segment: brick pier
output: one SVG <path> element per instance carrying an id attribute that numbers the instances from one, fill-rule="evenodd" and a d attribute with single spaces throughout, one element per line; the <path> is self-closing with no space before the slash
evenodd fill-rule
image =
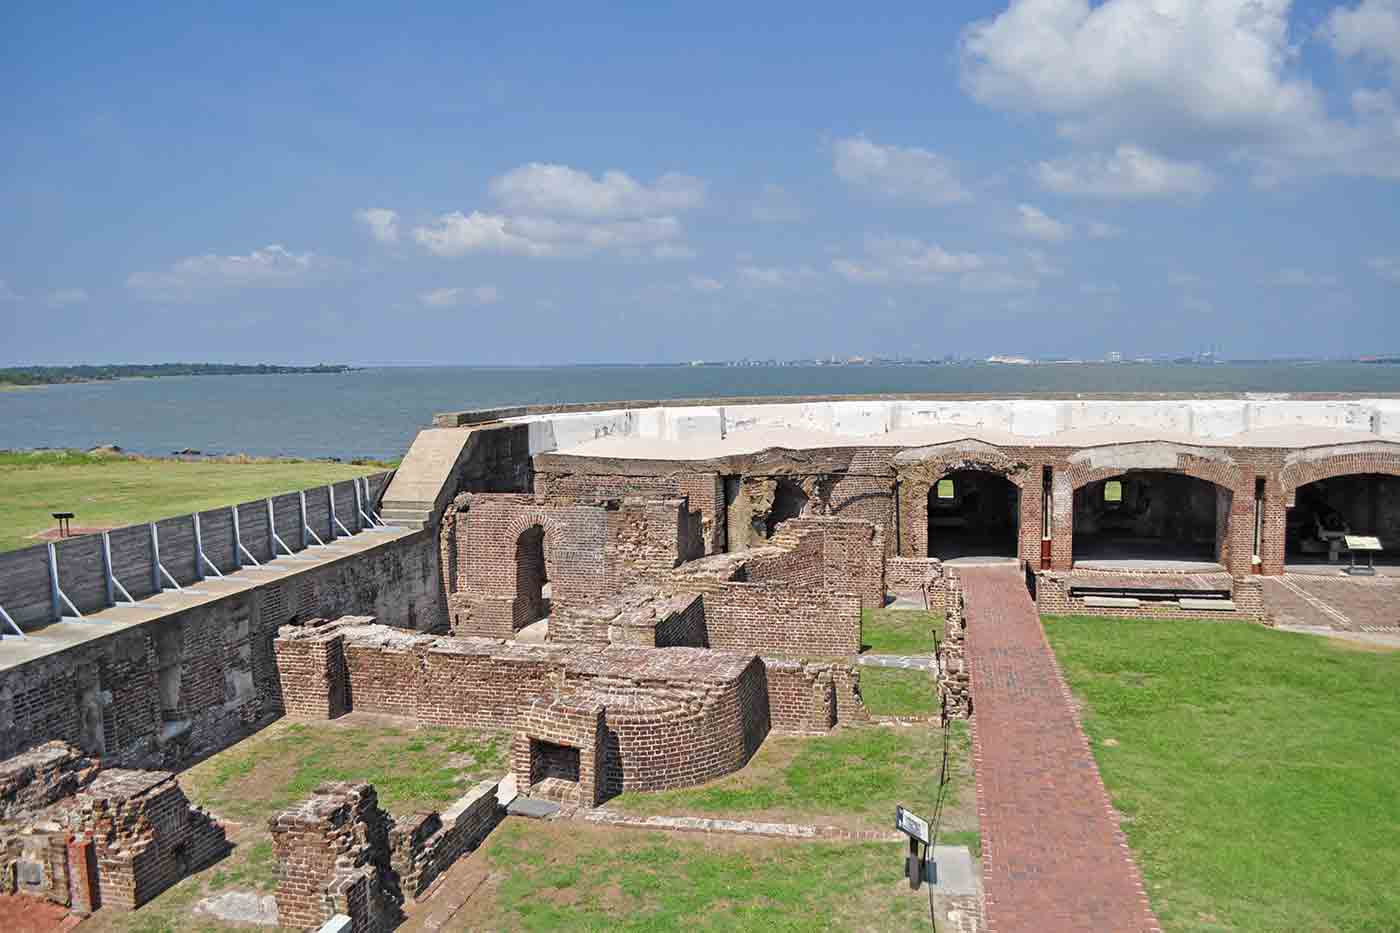
<path id="1" fill-rule="evenodd" d="M 976 567 L 962 570 L 974 714 L 974 748 L 988 929 L 994 933 L 1081 931 L 1156 931 L 1160 928 L 1148 904 L 1139 873 L 1122 834 L 1063 679 L 1018 568 Z"/>

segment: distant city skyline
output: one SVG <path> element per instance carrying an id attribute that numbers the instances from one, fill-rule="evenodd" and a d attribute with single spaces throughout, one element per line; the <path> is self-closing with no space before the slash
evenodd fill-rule
<path id="1" fill-rule="evenodd" d="M 1216 346 L 1223 358 L 1355 358 L 1400 350 L 1400 0 L 1009 0 L 831 9 L 792 4 L 712 4 L 702 8 L 347 4 L 332 12 L 225 7 L 50 5 L 21 0 L 0 10 L 0 133 L 8 141 L 0 158 L 0 365 L 169 362 L 556 364 L 846 356 L 1105 358 L 1182 357 Z"/>

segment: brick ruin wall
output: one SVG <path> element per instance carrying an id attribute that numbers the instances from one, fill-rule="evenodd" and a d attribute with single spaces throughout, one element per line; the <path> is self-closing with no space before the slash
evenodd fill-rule
<path id="1" fill-rule="evenodd" d="M 1257 576 L 1232 580 L 1229 586 L 1234 609 L 1181 608 L 1175 601 L 1155 601 L 1144 599 L 1135 607 L 1088 606 L 1082 596 L 1071 596 L 1071 588 L 1078 585 L 1093 585 L 1098 582 L 1095 574 L 1044 572 L 1035 575 L 1033 596 L 1039 613 L 1055 615 L 1087 615 L 1133 619 L 1194 619 L 1224 621 L 1238 621 L 1245 619 L 1268 622 L 1263 597 L 1263 583 Z M 1144 574 L 1143 585 L 1152 586 L 1152 580 Z"/>
<path id="2" fill-rule="evenodd" d="M 181 879 L 219 860 L 229 849 L 224 829 L 202 809 L 192 806 L 171 772 L 116 769 L 101 770 L 98 762 L 67 743 L 49 742 L 0 765 L 0 892 L 44 898 L 84 915 L 102 907 L 128 911 L 138 908 Z"/>
<path id="3" fill-rule="evenodd" d="M 272 643 L 279 627 L 290 620 L 362 612 L 405 627 L 420 625 L 439 608 L 437 566 L 431 535 L 425 532 L 389 542 L 369 551 L 115 633 L 0 671 L 0 759 L 51 739 L 64 740 L 117 766 L 170 767 L 222 748 L 283 712 L 283 700 Z"/>
<path id="4" fill-rule="evenodd" d="M 336 914 L 350 916 L 355 931 L 392 930 L 402 917 L 402 904 L 421 898 L 442 873 L 464 854 L 476 848 L 504 816 L 494 780 L 482 782 L 444 811 L 423 811 L 399 817 L 386 812 L 379 806 L 373 784 L 333 782 L 319 786 L 308 799 L 273 816 L 269 821 L 280 878 L 275 893 L 281 926 L 313 930 Z"/>
<path id="5" fill-rule="evenodd" d="M 551 609 L 563 609 L 595 603 L 619 592 L 624 586 L 662 577 L 685 560 L 700 555 L 700 546 L 691 526 L 684 499 L 653 500 L 636 498 L 587 502 L 540 496 L 469 494 L 458 497 L 443 517 L 440 535 L 450 630 L 456 634 L 506 638 L 544 614 L 538 600 L 543 582 L 549 582 Z M 544 568 L 539 568 L 536 553 L 543 553 Z"/>

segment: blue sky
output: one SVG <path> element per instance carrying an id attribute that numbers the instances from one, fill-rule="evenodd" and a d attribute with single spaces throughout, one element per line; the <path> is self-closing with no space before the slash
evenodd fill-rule
<path id="1" fill-rule="evenodd" d="M 9 2 L 0 21 L 0 319 L 7 325 L 0 364 L 178 360 L 389 363 L 536 363 L 867 354 L 1074 355 L 1185 353 L 1215 344 L 1231 356 L 1400 353 L 1400 0 L 1309 3 L 1277 0 L 1004 0 L 984 3 L 614 5 L 603 13 L 578 4 L 343 5 L 323 12 L 244 3 L 176 6 Z"/>

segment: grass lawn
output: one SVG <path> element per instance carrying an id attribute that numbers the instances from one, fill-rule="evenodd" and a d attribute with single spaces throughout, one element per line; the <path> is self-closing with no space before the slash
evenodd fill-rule
<path id="1" fill-rule="evenodd" d="M 909 656 L 933 654 L 934 638 L 942 636 L 945 622 L 945 614 L 916 610 L 868 609 L 862 611 L 862 653 Z"/>
<path id="2" fill-rule="evenodd" d="M 511 818 L 497 829 L 477 854 L 493 869 L 464 912 L 465 930 L 606 930 L 610 931 L 709 930 L 804 931 L 822 929 L 912 929 L 929 925 L 926 891 L 911 892 L 903 876 L 904 843 L 798 843 L 779 840 L 621 831 L 576 824 L 557 824 Z"/>
<path id="3" fill-rule="evenodd" d="M 189 797 L 223 821 L 235 846 L 229 857 L 174 886 L 132 914 L 102 911 L 83 924 L 83 930 L 159 933 L 179 931 L 223 931 L 234 927 L 190 913 L 196 902 L 208 896 L 236 889 L 270 895 L 276 886 L 276 861 L 266 821 L 276 812 L 308 796 L 322 781 L 365 780 L 374 784 L 382 807 L 397 815 L 446 806 L 483 779 L 504 773 L 509 736 L 460 729 L 438 728 L 416 729 L 353 713 L 334 722 L 298 723 L 282 720 L 183 772 L 178 779 Z"/>
<path id="4" fill-rule="evenodd" d="M 1242 624 L 1046 618 L 1046 630 L 1076 695 L 1086 703 L 1085 724 L 1096 757 L 1145 876 L 1153 906 L 1169 931 L 1400 930 L 1400 703 L 1400 653 Z"/>
<path id="5" fill-rule="evenodd" d="M 640 815 L 685 815 L 830 825 L 853 829 L 887 829 L 892 825 L 895 806 L 901 804 L 923 815 L 931 814 L 936 799 L 942 746 L 942 730 L 934 726 L 891 727 L 870 725 L 839 728 L 828 735 L 812 737 L 770 736 L 744 769 L 699 787 L 668 791 L 626 793 L 607 803 L 610 808 Z M 969 735 L 964 723 L 955 722 L 950 733 L 949 785 L 942 828 L 951 833 L 977 829 Z"/>
<path id="6" fill-rule="evenodd" d="M 0 453 L 0 551 L 12 550 L 40 543 L 28 536 L 53 527 L 52 511 L 75 512 L 74 527 L 116 527 L 234 504 L 377 472 L 385 467 L 321 462 L 262 462 L 146 460 L 58 453 Z"/>
<path id="7" fill-rule="evenodd" d="M 861 666 L 860 671 L 860 688 L 863 701 L 868 711 L 873 715 L 915 717 L 936 715 L 939 708 L 936 685 L 931 671 L 869 666 Z"/>

